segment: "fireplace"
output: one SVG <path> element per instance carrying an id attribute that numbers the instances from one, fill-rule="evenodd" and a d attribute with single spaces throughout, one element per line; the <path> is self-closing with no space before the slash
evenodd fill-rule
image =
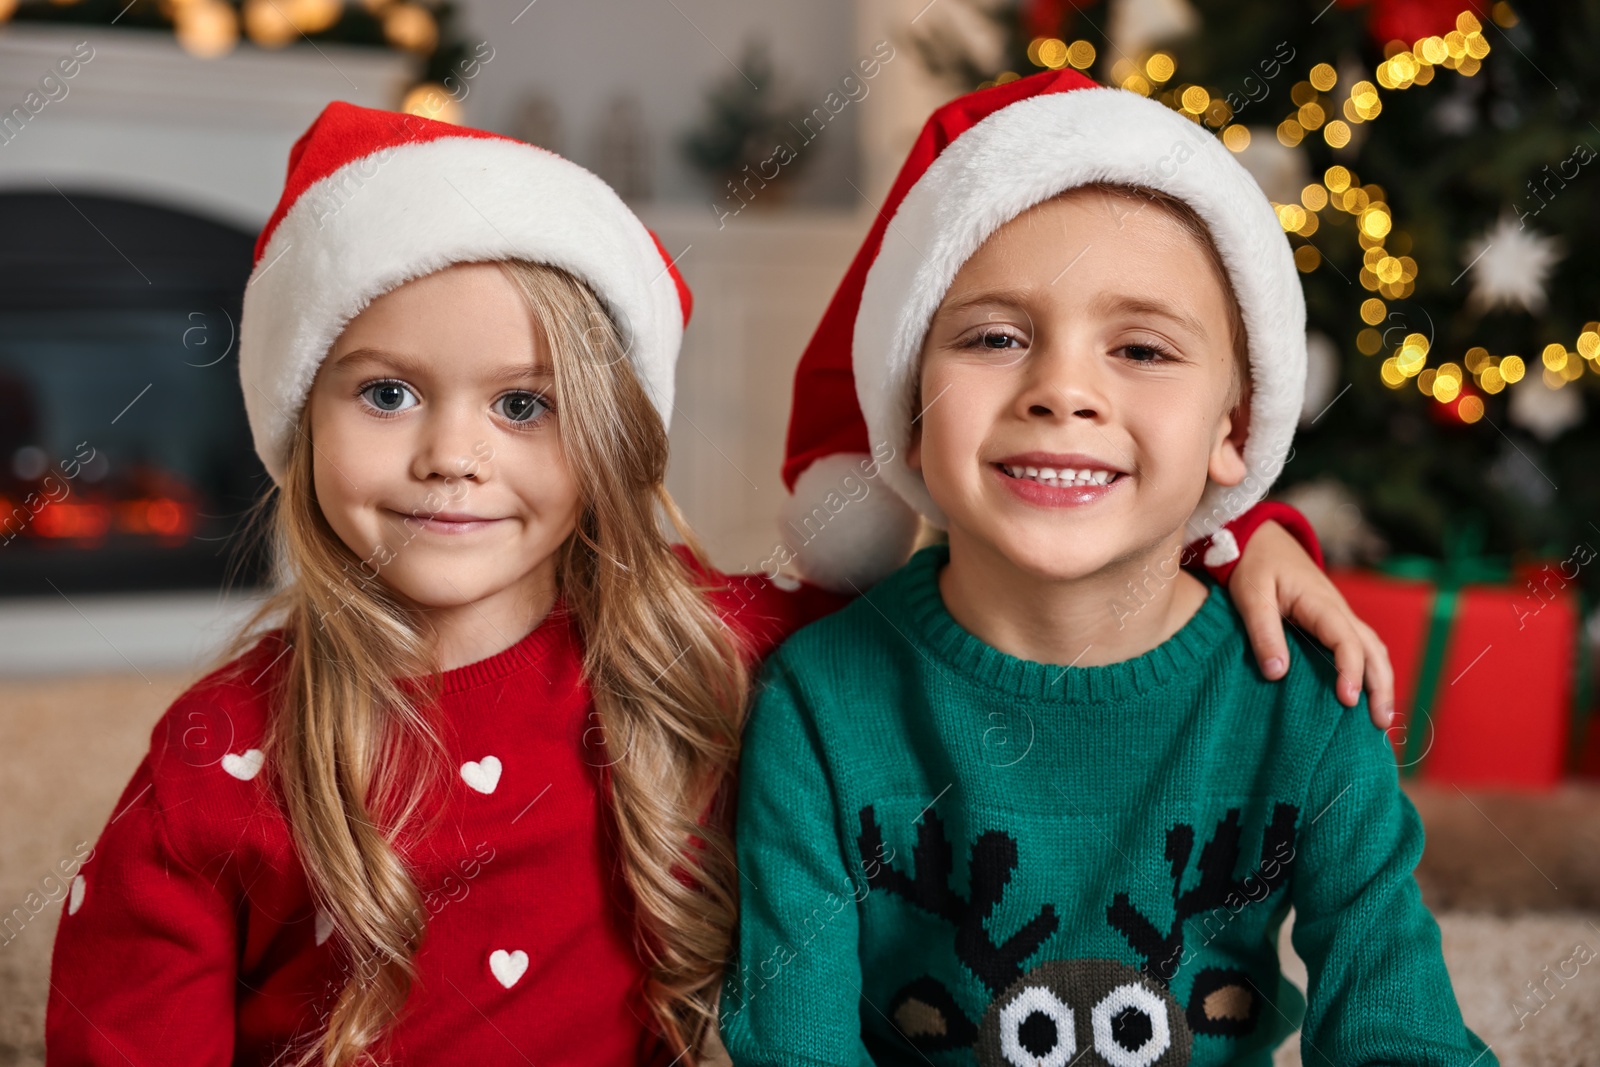
<path id="1" fill-rule="evenodd" d="M 235 365 L 240 301 L 251 263 L 252 235 L 242 229 L 168 207 L 60 188 L 48 191 L 0 193 L 0 231 L 8 235 L 0 252 L 0 595 L 219 588 L 232 563 L 247 585 L 260 578 L 260 560 L 241 550 L 244 519 L 267 480 L 251 446 Z"/>

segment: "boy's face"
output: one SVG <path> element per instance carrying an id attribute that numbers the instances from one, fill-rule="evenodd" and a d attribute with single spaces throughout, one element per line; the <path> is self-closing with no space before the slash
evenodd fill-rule
<path id="1" fill-rule="evenodd" d="M 907 457 L 948 519 L 952 546 L 993 555 L 1043 579 L 1077 579 L 1181 546 L 1182 529 L 1210 479 L 1228 486 L 1243 480 L 1243 426 L 1230 408 L 1235 374 L 1227 295 L 1202 244 L 1176 219 L 1153 203 L 1084 191 L 1037 205 L 998 230 L 959 271 L 932 322 L 922 351 L 921 404 Z"/>

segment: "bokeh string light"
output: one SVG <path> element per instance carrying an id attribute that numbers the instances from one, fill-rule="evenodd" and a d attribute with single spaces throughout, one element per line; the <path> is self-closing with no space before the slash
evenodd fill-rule
<path id="1" fill-rule="evenodd" d="M 1308 274 L 1323 266 L 1323 254 L 1309 239 L 1320 230 L 1327 210 L 1349 215 L 1363 255 L 1358 282 L 1374 295 L 1361 303 L 1357 350 L 1369 357 L 1387 351 L 1379 366 L 1379 377 L 1389 389 L 1404 389 L 1408 383 L 1467 424 L 1484 417 L 1483 395 L 1495 395 L 1524 378 L 1530 367 L 1518 354 L 1495 355 L 1474 344 L 1459 358 L 1429 366 L 1433 345 L 1423 333 L 1409 332 L 1395 344 L 1389 304 L 1412 296 L 1419 270 L 1410 236 L 1397 226 L 1381 185 L 1363 183 L 1348 166 L 1334 165 L 1301 190 L 1298 202 L 1272 203 L 1285 232 L 1303 239 L 1293 250 L 1297 269 Z M 1390 41 L 1370 80 L 1354 80 L 1342 94 L 1336 92 L 1341 76 L 1331 63 L 1319 62 L 1289 91 L 1293 110 L 1276 125 L 1276 140 L 1294 150 L 1316 135 L 1335 151 L 1346 147 L 1359 136 L 1358 128 L 1379 118 L 1384 109 L 1382 94 L 1430 84 L 1441 69 L 1467 78 L 1478 74 L 1492 49 L 1477 14 L 1466 9 L 1456 16 L 1452 31 L 1412 42 Z M 1157 51 L 1140 60 L 1124 56 L 1111 65 L 1110 83 L 1158 100 L 1192 120 L 1217 130 L 1224 145 L 1237 154 L 1250 148 L 1252 130 L 1233 120 L 1233 110 L 1221 94 L 1205 86 L 1175 81 L 1178 67 L 1171 52 Z M 1546 344 L 1538 360 L 1544 384 L 1556 390 L 1588 373 L 1600 373 L 1600 322 L 1588 322 L 1571 348 L 1561 343 Z M 1039 37 L 1030 42 L 1026 55 L 1038 68 L 1088 70 L 1096 56 L 1090 41 Z M 1503 26 L 1516 24 L 1509 3 L 1495 3 L 1493 18 Z M 1009 71 L 987 85 L 1016 79 Z"/>

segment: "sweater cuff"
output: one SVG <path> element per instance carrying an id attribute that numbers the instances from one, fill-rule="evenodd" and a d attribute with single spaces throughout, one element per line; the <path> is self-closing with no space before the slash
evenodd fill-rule
<path id="1" fill-rule="evenodd" d="M 1295 507 L 1277 501 L 1263 501 L 1254 505 L 1242 515 L 1226 524 L 1212 536 L 1191 544 L 1184 554 L 1187 558 L 1198 562 L 1218 583 L 1225 587 L 1251 536 L 1266 521 L 1276 521 L 1294 536 L 1317 566 L 1325 570 L 1324 558 L 1315 531 L 1307 519 Z"/>

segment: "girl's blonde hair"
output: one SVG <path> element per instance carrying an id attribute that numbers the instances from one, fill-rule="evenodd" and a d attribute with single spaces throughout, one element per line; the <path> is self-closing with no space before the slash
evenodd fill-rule
<path id="1" fill-rule="evenodd" d="M 637 946 L 647 970 L 643 995 L 661 1033 L 674 1052 L 696 1054 L 706 1038 L 737 907 L 736 874 L 721 805 L 723 785 L 734 767 L 747 680 L 743 650 L 667 540 L 667 525 L 702 559 L 703 555 L 663 485 L 669 445 L 663 423 L 633 372 L 617 327 L 588 287 L 557 268 L 510 260 L 499 265 L 524 293 L 551 350 L 562 448 L 580 489 L 580 520 L 557 554 L 560 596 L 584 642 L 584 672 L 598 719 L 610 828 L 632 899 Z M 271 517 L 276 562 L 285 579 L 226 654 L 237 656 L 265 623 L 277 621 L 292 652 L 281 672 L 265 749 L 314 898 L 339 932 L 350 970 L 318 1039 L 293 1062 L 343 1067 L 375 1054 L 418 977 L 414 959 L 426 926 L 423 900 L 402 859 L 402 839 L 428 829 L 429 793 L 450 781 L 447 753 L 431 714 L 439 674 L 422 620 L 336 537 L 316 502 L 308 418 L 303 415 Z"/>

